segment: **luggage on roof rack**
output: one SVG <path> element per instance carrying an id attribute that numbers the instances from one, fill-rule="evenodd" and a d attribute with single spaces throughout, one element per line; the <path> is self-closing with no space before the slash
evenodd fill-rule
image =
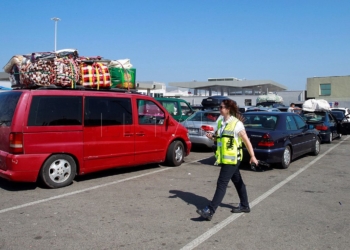
<path id="1" fill-rule="evenodd" d="M 302 110 L 307 111 L 313 112 L 316 111 L 330 111 L 330 107 L 329 102 L 323 99 L 309 99 L 304 102 L 302 106 Z"/>
<path id="2" fill-rule="evenodd" d="M 78 55 L 78 51 L 74 49 L 64 49 L 54 52 L 35 52 L 30 54 L 13 56 L 10 60 L 4 67 L 5 72 L 10 73 L 10 79 L 13 89 L 21 89 L 26 88 L 30 89 L 53 85 L 69 88 L 80 88 L 77 86 L 82 86 L 86 88 L 107 89 L 114 88 L 131 90 L 136 88 L 136 69 L 131 66 L 130 59 L 112 60 L 104 59 L 100 56 L 87 57 Z"/>

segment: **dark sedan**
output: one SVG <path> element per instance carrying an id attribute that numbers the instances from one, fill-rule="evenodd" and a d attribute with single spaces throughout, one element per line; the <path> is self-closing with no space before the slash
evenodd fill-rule
<path id="1" fill-rule="evenodd" d="M 250 112 L 242 114 L 245 119 L 244 123 L 246 130 L 248 136 L 254 149 L 255 155 L 257 159 L 268 164 L 277 164 L 283 168 L 288 168 L 292 160 L 302 155 L 309 153 L 313 155 L 318 155 L 320 151 L 320 139 L 318 135 L 320 133 L 315 129 L 310 129 L 308 124 L 297 114 L 289 112 Z M 243 161 L 249 161 L 249 155 L 243 144 L 243 150 L 244 152 Z"/>
<path id="2" fill-rule="evenodd" d="M 300 116 L 304 119 L 307 124 L 312 125 L 318 130 L 320 131 L 320 137 L 322 142 L 326 142 L 331 143 L 335 137 L 340 139 L 342 137 L 342 133 L 341 133 L 338 120 L 334 117 L 330 111 L 305 111 L 303 110 L 300 114 Z"/>

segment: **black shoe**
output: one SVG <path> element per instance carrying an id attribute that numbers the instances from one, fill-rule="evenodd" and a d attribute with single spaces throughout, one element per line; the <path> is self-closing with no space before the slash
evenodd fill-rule
<path id="1" fill-rule="evenodd" d="M 241 205 L 240 203 L 238 207 L 234 207 L 231 211 L 233 213 L 248 213 L 250 212 L 250 208 L 249 207 L 245 207 L 241 206 Z"/>
<path id="2" fill-rule="evenodd" d="M 205 209 L 198 209 L 195 211 L 205 219 L 209 221 L 212 219 L 213 215 L 213 214 L 208 207 L 203 208 Z"/>

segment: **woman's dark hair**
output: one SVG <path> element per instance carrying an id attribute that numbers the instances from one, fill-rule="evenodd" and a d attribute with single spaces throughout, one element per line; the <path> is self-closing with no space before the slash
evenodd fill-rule
<path id="1" fill-rule="evenodd" d="M 222 101 L 222 104 L 228 109 L 229 109 L 231 115 L 236 117 L 238 119 L 243 122 L 244 121 L 244 117 L 242 115 L 239 111 L 236 101 L 230 99 L 226 99 Z"/>

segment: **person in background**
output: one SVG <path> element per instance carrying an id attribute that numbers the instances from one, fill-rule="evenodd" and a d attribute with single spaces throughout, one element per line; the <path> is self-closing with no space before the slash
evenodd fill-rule
<path id="1" fill-rule="evenodd" d="M 220 106 L 220 113 L 222 117 L 218 122 L 218 127 L 216 133 L 207 133 L 206 136 L 214 141 L 216 136 L 217 148 L 215 153 L 216 163 L 221 167 L 214 196 L 208 206 L 202 209 L 197 209 L 197 213 L 207 220 L 211 220 L 217 208 L 222 201 L 226 192 L 227 186 L 230 180 L 233 182 L 239 197 L 240 203 L 238 207 L 234 207 L 231 212 L 234 213 L 250 213 L 247 191 L 239 170 L 239 166 L 243 156 L 242 149 L 242 141 L 243 141 L 250 155 L 250 161 L 248 162 L 258 165 L 258 161 L 254 154 L 253 148 L 247 135 L 243 123 L 243 116 L 239 113 L 237 104 L 232 100 L 227 99 L 222 102 Z"/>
<path id="2" fill-rule="evenodd" d="M 295 110 L 300 110 L 300 108 L 295 106 L 295 104 L 293 103 L 291 103 L 289 108 L 288 108 L 287 112 L 295 112 Z"/>

